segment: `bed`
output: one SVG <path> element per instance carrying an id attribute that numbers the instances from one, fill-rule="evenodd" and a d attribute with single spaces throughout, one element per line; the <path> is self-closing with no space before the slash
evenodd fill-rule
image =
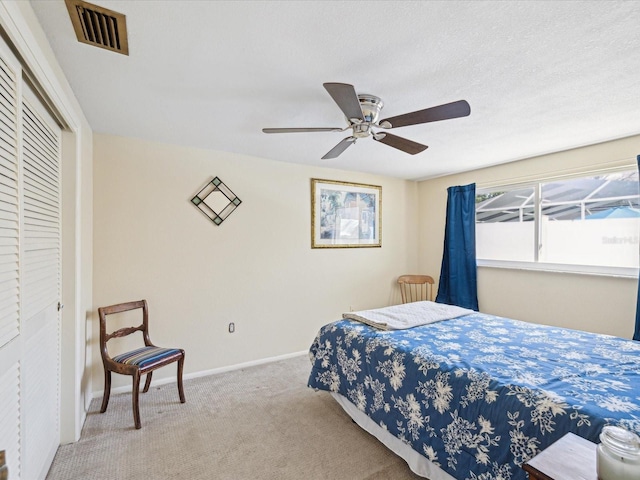
<path id="1" fill-rule="evenodd" d="M 356 422 L 405 459 L 414 473 L 434 480 L 526 480 L 522 464 L 569 431 L 596 443 L 603 425 L 614 424 L 640 434 L 640 342 L 609 336 L 524 322 L 475 312 L 422 325 L 394 330 L 382 330 L 357 320 L 345 319 L 322 326 L 310 349 L 312 367 L 308 383 L 311 388 L 330 392 Z M 418 302 L 427 312 L 433 302 Z"/>

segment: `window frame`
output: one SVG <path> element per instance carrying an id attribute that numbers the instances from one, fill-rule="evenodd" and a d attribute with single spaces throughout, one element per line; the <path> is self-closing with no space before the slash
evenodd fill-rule
<path id="1" fill-rule="evenodd" d="M 539 262 L 541 241 L 540 237 L 541 233 L 540 220 L 542 212 L 542 185 L 548 183 L 596 176 L 624 172 L 631 172 L 639 167 L 627 165 L 613 168 L 580 172 L 568 175 L 532 178 L 522 182 L 508 183 L 495 183 L 477 186 L 476 196 L 483 193 L 490 193 L 499 190 L 507 191 L 528 188 L 533 188 L 534 202 L 534 244 L 533 261 L 515 260 L 476 259 L 477 267 L 490 268 L 574 274 L 628 278 L 639 278 L 640 267 L 630 267 L 608 266 Z"/>

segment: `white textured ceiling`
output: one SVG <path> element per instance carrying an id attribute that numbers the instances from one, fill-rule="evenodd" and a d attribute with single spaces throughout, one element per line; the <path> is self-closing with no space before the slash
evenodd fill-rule
<path id="1" fill-rule="evenodd" d="M 420 179 L 477 168 L 640 133 L 640 1 L 403 1 L 116 1 L 96 0 L 92 3 L 126 14 L 130 55 L 125 56 L 77 42 L 63 0 L 30 1 L 94 131 L 189 146 L 246 154 L 274 160 L 359 171 L 409 179 Z M 425 152 L 412 156 L 365 137 L 334 160 L 319 159 L 348 134 L 334 132 L 267 135 L 261 132 L 262 127 L 346 127 L 343 114 L 322 86 L 323 82 L 353 83 L 357 92 L 378 95 L 384 102 L 381 119 L 465 98 L 472 107 L 469 117 L 395 129 L 393 133 L 430 146 Z"/>

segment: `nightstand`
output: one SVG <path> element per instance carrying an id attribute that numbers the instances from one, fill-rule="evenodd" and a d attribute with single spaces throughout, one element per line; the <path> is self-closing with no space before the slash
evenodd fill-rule
<path id="1" fill-rule="evenodd" d="M 568 433 L 521 466 L 528 474 L 530 480 L 597 480 L 596 461 L 596 449 L 597 445 L 572 433 Z"/>

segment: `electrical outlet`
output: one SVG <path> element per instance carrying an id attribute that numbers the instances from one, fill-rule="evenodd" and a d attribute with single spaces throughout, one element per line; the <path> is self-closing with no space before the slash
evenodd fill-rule
<path id="1" fill-rule="evenodd" d="M 229 333 L 234 333 L 235 331 L 235 324 L 234 322 L 230 322 L 228 326 L 228 329 Z"/>

